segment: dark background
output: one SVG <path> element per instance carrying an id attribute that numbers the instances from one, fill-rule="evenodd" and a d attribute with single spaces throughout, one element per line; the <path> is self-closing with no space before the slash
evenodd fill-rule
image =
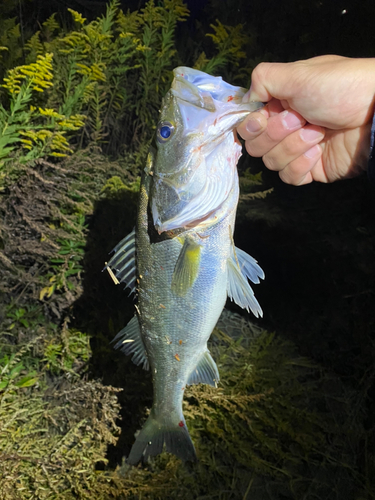
<path id="1" fill-rule="evenodd" d="M 323 0 L 317 1 L 285 0 L 191 0 L 185 2 L 192 13 L 188 22 L 191 37 L 198 33 L 202 25 L 206 33 L 210 24 L 218 18 L 223 24 L 236 25 L 240 23 L 244 24 L 253 37 L 252 56 L 261 60 L 274 60 L 287 61 L 329 53 L 358 57 L 366 57 L 374 55 L 375 45 L 375 35 L 373 23 L 375 16 L 375 3 L 371 0 Z M 71 17 L 66 8 L 75 9 L 90 20 L 105 12 L 106 0 L 100 0 L 25 0 L 21 9 L 25 24 L 35 31 L 42 22 L 54 12 L 58 12 L 61 19 L 69 24 Z M 146 5 L 144 0 L 121 0 L 121 6 L 124 11 L 139 9 Z"/>

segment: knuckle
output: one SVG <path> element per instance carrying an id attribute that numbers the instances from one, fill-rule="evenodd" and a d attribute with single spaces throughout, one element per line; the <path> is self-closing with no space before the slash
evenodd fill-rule
<path id="1" fill-rule="evenodd" d="M 283 170 L 279 172 L 279 175 L 281 179 L 284 183 L 292 185 L 296 185 L 300 184 L 301 180 L 301 178 L 303 178 L 305 174 L 304 172 L 300 171 L 300 169 L 291 163 Z"/>
<path id="2" fill-rule="evenodd" d="M 270 63 L 264 62 L 260 62 L 254 69 L 251 76 L 252 81 L 257 83 L 258 81 L 262 80 L 265 75 L 266 75 L 270 65 Z"/>
<path id="3" fill-rule="evenodd" d="M 269 154 L 267 154 L 262 157 L 263 162 L 268 169 L 274 171 L 278 171 L 282 168 L 281 166 L 273 156 Z"/>
<path id="4" fill-rule="evenodd" d="M 307 180 L 306 177 L 311 169 L 312 165 L 311 160 L 302 155 L 297 158 L 289 163 L 279 174 L 280 177 L 283 182 L 288 184 L 297 186 L 306 183 Z"/>
<path id="5" fill-rule="evenodd" d="M 267 127 L 266 134 L 269 141 L 273 143 L 274 142 L 278 142 L 282 140 L 285 136 L 285 132 L 284 131 L 276 119 L 270 119 L 268 124 Z"/>
<path id="6" fill-rule="evenodd" d="M 299 181 L 295 178 L 292 176 L 288 174 L 288 172 L 281 171 L 279 174 L 280 179 L 286 184 L 291 185 L 295 185 L 296 187 L 299 183 Z"/>
<path id="7" fill-rule="evenodd" d="M 286 184 L 295 185 L 291 180 L 289 175 L 283 171 L 280 171 L 279 174 L 280 179 Z"/>
<path id="8" fill-rule="evenodd" d="M 252 140 L 249 140 L 245 141 L 245 146 L 247 151 L 250 156 L 255 157 L 260 157 L 262 156 L 262 152 L 261 154 L 258 149 Z"/>
<path id="9" fill-rule="evenodd" d="M 286 157 L 291 158 L 295 157 L 299 152 L 300 150 L 300 144 L 296 141 L 289 141 L 285 140 L 283 146 L 283 153 Z"/>

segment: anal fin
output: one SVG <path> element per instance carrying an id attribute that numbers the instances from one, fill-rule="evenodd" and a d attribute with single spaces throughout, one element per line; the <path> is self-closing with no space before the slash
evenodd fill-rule
<path id="1" fill-rule="evenodd" d="M 208 350 L 205 350 L 201 356 L 196 366 L 191 373 L 188 380 L 188 385 L 203 383 L 216 387 L 220 379 L 218 369 L 216 364 Z"/>
<path id="2" fill-rule="evenodd" d="M 149 363 L 143 341 L 141 336 L 141 332 L 138 317 L 134 316 L 127 325 L 127 326 L 120 331 L 113 340 L 112 342 L 118 341 L 117 342 L 114 347 L 119 348 L 127 355 L 132 355 L 132 361 L 137 365 L 142 365 L 143 369 L 148 370 L 149 368 Z"/>

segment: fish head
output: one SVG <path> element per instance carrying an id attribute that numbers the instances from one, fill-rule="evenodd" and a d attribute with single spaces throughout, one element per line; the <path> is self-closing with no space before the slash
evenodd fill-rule
<path id="1" fill-rule="evenodd" d="M 193 227 L 211 216 L 226 200 L 232 191 L 237 179 L 236 165 L 241 153 L 241 147 L 234 128 L 251 112 L 261 107 L 262 103 L 241 102 L 247 89 L 233 86 L 223 81 L 221 77 L 215 77 L 191 68 L 179 67 L 174 70 L 174 78 L 171 88 L 164 98 L 156 135 L 158 149 L 153 170 L 153 183 L 151 191 L 151 207 L 154 224 L 159 233 L 178 228 Z"/>

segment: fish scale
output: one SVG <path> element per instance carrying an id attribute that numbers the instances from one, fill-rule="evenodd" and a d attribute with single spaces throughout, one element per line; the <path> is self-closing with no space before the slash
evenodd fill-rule
<path id="1" fill-rule="evenodd" d="M 236 164 L 242 152 L 234 129 L 248 113 L 260 107 L 260 103 L 242 103 L 245 90 L 228 84 L 221 79 L 190 68 L 181 67 L 174 70 L 175 78 L 163 102 L 157 134 L 158 150 L 150 153 L 142 176 L 136 229 L 116 246 L 114 255 L 107 266 L 121 282 L 137 292 L 136 315 L 116 337 L 116 347 L 120 347 L 135 363 L 151 369 L 153 384 L 153 404 L 146 422 L 138 435 L 127 460 L 131 465 L 167 450 L 186 461 L 197 459 L 195 449 L 188 432 L 182 410 L 184 390 L 188 384 L 204 383 L 217 386 L 219 379 L 218 369 L 207 348 L 207 342 L 223 309 L 228 296 L 242 307 L 253 312 L 257 316 L 263 313 L 247 280 L 258 283 L 265 275 L 254 259 L 234 246 L 233 236 L 239 192 Z"/>

